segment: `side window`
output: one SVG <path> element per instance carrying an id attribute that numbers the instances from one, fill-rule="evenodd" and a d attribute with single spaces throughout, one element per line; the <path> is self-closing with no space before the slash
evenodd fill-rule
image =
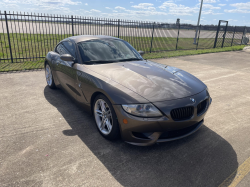
<path id="1" fill-rule="evenodd" d="M 70 53 L 62 44 L 61 42 L 56 48 L 56 52 L 60 54 L 60 55 L 65 54 L 70 54 Z"/>
<path id="2" fill-rule="evenodd" d="M 63 41 L 65 42 L 62 42 L 64 46 L 67 50 L 67 51 L 71 52 L 68 54 L 71 54 L 74 58 L 76 55 L 75 54 L 76 50 L 75 52 L 75 46 L 71 43 L 73 42 L 67 41 Z"/>
<path id="3" fill-rule="evenodd" d="M 60 54 L 60 55 L 65 54 L 69 54 L 73 56 L 74 58 L 75 56 L 75 47 L 70 41 L 66 41 L 61 43 L 56 47 L 56 52 Z"/>

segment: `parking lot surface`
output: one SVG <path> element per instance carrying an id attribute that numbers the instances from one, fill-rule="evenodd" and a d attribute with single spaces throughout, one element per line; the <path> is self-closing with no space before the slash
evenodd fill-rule
<path id="1" fill-rule="evenodd" d="M 97 131 L 93 118 L 73 102 L 60 90 L 51 90 L 46 85 L 44 71 L 0 74 L 0 186 L 80 186 L 205 186 L 241 186 L 246 187 L 250 185 L 250 176 L 249 172 L 250 158 L 250 53 L 246 51 L 239 51 L 164 59 L 158 59 L 153 61 L 180 68 L 189 72 L 201 79 L 209 88 L 213 103 L 206 116 L 203 127 L 196 133 L 186 138 L 172 142 L 158 144 L 148 147 L 139 147 L 130 145 L 120 140 L 113 142 L 105 140 Z"/>

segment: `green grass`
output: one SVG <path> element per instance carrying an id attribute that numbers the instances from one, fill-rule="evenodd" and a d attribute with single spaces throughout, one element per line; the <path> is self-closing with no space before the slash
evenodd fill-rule
<path id="1" fill-rule="evenodd" d="M 13 58 L 30 58 L 30 61 L 34 57 L 40 57 L 44 56 L 45 57 L 48 52 L 54 49 L 58 42 L 65 38 L 72 36 L 70 35 L 46 34 L 45 35 L 35 34 L 23 34 L 11 33 L 10 35 L 10 39 Z M 8 59 L 10 58 L 10 54 L 8 38 L 7 34 L 0 33 L 0 63 L 3 62 L 10 62 L 10 60 L 1 60 L 1 58 L 4 59 Z M 18 60 L 18 62 L 23 62 L 26 60 Z"/>
<path id="2" fill-rule="evenodd" d="M 36 61 L 29 61 L 18 63 L 4 62 L 6 63 L 0 63 L 0 72 L 18 71 L 31 70 L 41 69 L 44 68 L 44 59 Z"/>
<path id="3" fill-rule="evenodd" d="M 152 52 L 164 51 L 169 50 L 176 50 L 176 46 L 177 40 L 176 38 L 164 37 L 156 37 L 154 38 L 153 39 L 152 48 Z M 137 50 L 141 50 L 147 52 L 151 51 L 150 50 L 151 42 L 151 37 L 121 37 L 121 39 L 123 39 L 127 41 Z M 196 45 L 193 44 L 194 41 L 193 38 L 178 38 L 177 50 L 189 50 L 196 49 Z M 215 47 L 214 46 L 214 38 L 200 38 L 198 44 L 198 49 L 211 48 Z M 233 43 L 232 44 L 232 39 L 228 38 L 226 38 L 224 43 L 224 47 L 228 47 L 232 45 L 234 46 L 238 44 L 236 43 L 241 43 L 241 39 L 234 39 Z M 222 43 L 222 39 L 218 39 L 217 43 L 217 47 L 220 47 Z"/>
<path id="4" fill-rule="evenodd" d="M 143 58 L 148 59 L 166 58 L 182 56 L 194 55 L 210 53 L 224 52 L 229 51 L 237 51 L 241 50 L 246 46 L 244 45 L 241 45 L 237 46 L 221 48 L 206 49 L 196 50 L 188 50 L 170 51 L 162 52 L 148 53 L 143 56 Z"/>
<path id="5" fill-rule="evenodd" d="M 61 41 L 61 40 L 70 36 L 72 36 L 68 34 L 64 35 L 56 34 L 24 34 L 10 33 L 10 39 L 13 57 L 14 58 L 30 58 L 30 61 L 34 57 L 39 57 L 46 56 L 47 52 L 53 50 L 57 43 Z M 152 52 L 171 50 L 176 50 L 176 45 L 177 39 L 168 37 L 154 37 L 152 45 Z M 151 44 L 151 37 L 132 37 L 124 36 L 120 38 L 127 41 L 139 51 L 140 50 L 147 52 L 151 51 L 150 50 Z M 10 59 L 10 54 L 8 38 L 7 34 L 0 33 L 0 63 L 3 62 L 10 62 L 10 60 L 1 60 L 2 59 Z M 196 49 L 196 45 L 193 44 L 193 38 L 179 38 L 178 42 L 177 49 L 178 50 Z M 212 48 L 214 45 L 214 38 L 203 38 L 199 40 L 198 49 L 208 48 Z M 232 39 L 226 39 L 224 46 L 231 46 Z M 233 45 L 242 42 L 238 39 L 235 39 Z M 23 62 L 26 60 L 15 60 L 15 62 Z M 221 41 L 218 39 L 218 46 L 221 46 Z"/>
<path id="6" fill-rule="evenodd" d="M 14 63 L 10 63 L 10 60 L 2 60 L 10 58 L 10 54 L 8 38 L 7 34 L 0 33 L 0 72 L 17 71 L 37 69 L 43 68 L 44 59 L 40 58 L 37 62 L 34 57 L 45 57 L 48 51 L 53 50 L 57 43 L 71 35 L 47 34 L 23 34 L 11 33 L 10 36 L 13 58 L 27 58 L 23 60 L 14 60 Z M 138 50 L 142 50 L 146 52 L 144 58 L 148 59 L 157 58 L 162 58 L 178 56 L 189 55 L 201 54 L 215 52 L 219 52 L 237 50 L 241 50 L 245 46 L 234 46 L 241 42 L 239 39 L 235 39 L 232 47 L 227 47 L 225 46 L 231 46 L 232 39 L 226 39 L 224 44 L 225 48 L 208 49 L 200 50 L 195 50 L 197 46 L 193 44 L 193 38 L 179 38 L 176 52 L 176 44 L 177 40 L 176 38 L 156 37 L 153 39 L 152 48 L 153 53 L 149 53 L 151 44 L 151 37 L 130 37 L 126 36 L 120 38 L 127 41 Z M 214 39 L 206 38 L 199 40 L 198 49 L 205 48 L 212 48 L 214 44 Z M 218 40 L 217 47 L 221 46 L 221 42 L 222 41 Z M 172 50 L 165 52 L 155 52 L 158 51 L 165 51 L 167 50 Z"/>

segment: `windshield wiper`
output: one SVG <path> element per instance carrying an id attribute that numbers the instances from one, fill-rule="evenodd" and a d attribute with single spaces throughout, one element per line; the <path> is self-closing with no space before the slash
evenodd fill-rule
<path id="1" fill-rule="evenodd" d="M 128 61 L 140 61 L 144 59 L 136 58 L 130 58 L 128 59 L 122 59 L 117 61 L 117 62 Z"/>
<path id="2" fill-rule="evenodd" d="M 88 64 L 103 63 L 111 63 L 116 62 L 131 61 L 139 61 L 144 59 L 134 58 L 130 58 L 128 59 L 114 60 L 107 60 L 109 61 L 105 60 L 93 60 L 82 62 Z"/>
<path id="3" fill-rule="evenodd" d="M 84 61 L 83 63 L 91 64 L 100 63 L 112 63 L 113 61 L 97 60 L 92 60 L 88 61 Z"/>

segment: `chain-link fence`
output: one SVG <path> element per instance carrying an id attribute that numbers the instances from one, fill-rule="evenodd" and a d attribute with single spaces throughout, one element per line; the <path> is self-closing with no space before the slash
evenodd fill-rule
<path id="1" fill-rule="evenodd" d="M 48 52 L 54 49 L 58 42 L 67 37 L 78 35 L 107 35 L 117 37 L 127 41 L 138 50 L 146 51 L 146 53 L 163 51 L 180 50 L 205 49 L 216 47 L 224 47 L 237 45 L 241 45 L 243 41 L 243 37 L 247 32 L 247 27 L 234 27 L 221 25 L 218 30 L 218 26 L 214 26 L 200 25 L 197 29 L 197 26 L 188 24 L 173 24 L 152 22 L 140 21 L 132 21 L 117 19 L 94 18 L 88 17 L 54 15 L 0 12 L 0 62 L 21 62 L 29 60 L 33 61 L 37 59 L 44 58 Z M 197 38 L 194 44 L 194 38 L 197 31 Z"/>

